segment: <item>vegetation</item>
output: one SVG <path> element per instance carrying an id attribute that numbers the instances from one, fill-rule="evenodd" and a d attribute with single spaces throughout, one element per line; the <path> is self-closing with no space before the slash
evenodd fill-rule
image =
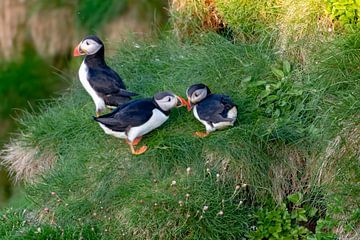
<path id="1" fill-rule="evenodd" d="M 73 10 L 76 14 L 76 22 L 80 30 L 81 29 L 86 29 L 87 31 L 94 32 L 99 30 L 110 20 L 120 15 L 125 14 L 130 4 L 131 5 L 136 5 L 138 10 L 144 19 L 148 19 L 156 20 L 153 15 L 157 13 L 157 20 L 161 21 L 165 20 L 163 9 L 166 6 L 165 1 L 159 0 L 142 0 L 135 3 L 128 0 L 107 0 L 105 5 L 103 0 L 75 0 L 77 1 L 67 0 L 44 1 L 38 0 L 32 0 L 30 4 L 35 12 L 42 9 L 69 8 Z"/>
<path id="2" fill-rule="evenodd" d="M 326 1 L 327 5 L 327 10 L 330 14 L 330 15 L 334 20 L 338 20 L 341 25 L 347 28 L 359 28 L 360 24 L 359 19 L 360 2 L 356 0 L 345 1 L 343 0 L 328 0 Z"/>
<path id="3" fill-rule="evenodd" d="M 279 42 L 270 36 L 275 32 L 262 30 L 251 41 L 235 40 L 213 33 L 201 33 L 179 39 L 166 34 L 153 41 L 128 41 L 109 62 L 123 77 L 130 89 L 148 97 L 161 90 L 170 90 L 183 96 L 187 87 L 196 82 L 204 82 L 214 91 L 229 94 L 239 107 L 239 119 L 233 128 L 213 133 L 201 140 L 191 134 L 204 127 L 185 109 L 175 109 L 164 126 L 144 137 L 142 141 L 151 148 L 143 155 L 132 157 L 123 141 L 106 135 L 92 119 L 93 103 L 77 81 L 64 96 L 43 107 L 40 114 L 27 113 L 20 121 L 22 131 L 3 152 L 4 162 L 18 179 L 26 179 L 26 200 L 20 208 L 4 210 L 1 215 L 0 234 L 5 239 L 69 239 L 73 238 L 98 239 L 327 239 L 359 237 L 360 190 L 356 180 L 360 178 L 359 157 L 360 132 L 359 128 L 360 58 L 359 31 L 313 40 L 314 50 L 306 59 L 299 57 L 301 44 L 289 55 L 279 52 Z M 304 31 L 303 35 L 312 38 L 314 32 Z"/>

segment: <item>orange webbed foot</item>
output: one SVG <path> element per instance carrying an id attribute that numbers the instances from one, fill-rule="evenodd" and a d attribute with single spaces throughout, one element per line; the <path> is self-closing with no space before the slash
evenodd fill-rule
<path id="1" fill-rule="evenodd" d="M 145 145 L 143 146 L 139 149 L 138 150 L 134 150 L 134 152 L 131 152 L 135 155 L 138 155 L 143 154 L 146 150 L 147 152 L 148 147 Z"/>
<path id="2" fill-rule="evenodd" d="M 135 138 L 132 144 L 133 145 L 135 146 L 138 145 L 142 138 L 142 136 L 139 137 L 136 138 L 136 140 Z"/>
<path id="3" fill-rule="evenodd" d="M 205 132 L 206 133 L 202 132 L 196 132 L 195 131 L 194 136 L 201 137 L 201 138 L 205 137 L 209 135 L 209 133 Z"/>

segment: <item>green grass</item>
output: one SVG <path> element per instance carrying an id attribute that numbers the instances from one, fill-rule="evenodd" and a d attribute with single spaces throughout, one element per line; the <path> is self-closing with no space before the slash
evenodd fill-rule
<path id="1" fill-rule="evenodd" d="M 181 43 L 168 36 L 153 42 L 143 42 L 121 46 L 117 55 L 108 62 L 121 74 L 130 89 L 144 96 L 151 96 L 157 91 L 170 90 L 177 94 L 184 96 L 186 88 L 192 84 L 201 82 L 207 84 L 213 91 L 230 95 L 239 107 L 239 117 L 235 126 L 228 130 L 216 132 L 203 139 L 194 138 L 191 134 L 204 128 L 185 108 L 172 110 L 169 121 L 160 128 L 145 136 L 140 144 L 147 144 L 150 148 L 144 155 L 132 156 L 126 144 L 121 140 L 106 135 L 91 118 L 94 113 L 93 103 L 78 82 L 62 97 L 43 107 L 43 111 L 38 114 L 27 114 L 20 122 L 22 126 L 19 138 L 29 147 L 38 147 L 42 150 L 51 150 L 58 159 L 52 169 L 39 177 L 36 183 L 26 185 L 26 196 L 30 203 L 26 214 L 19 210 L 6 210 L 0 224 L 0 234 L 7 239 L 51 239 L 85 238 L 84 239 L 235 239 L 247 236 L 252 226 L 257 224 L 255 212 L 261 207 L 274 206 L 284 202 L 290 193 L 300 192 L 304 195 L 303 205 L 323 208 L 337 191 L 331 188 L 333 182 L 342 185 L 336 179 L 350 170 L 345 166 L 336 173 L 332 170 L 340 164 L 342 157 L 329 156 L 329 142 L 341 134 L 345 144 L 348 136 L 342 130 L 344 125 L 358 119 L 359 101 L 359 73 L 356 69 L 359 58 L 359 47 L 353 43 L 358 41 L 354 36 L 350 36 L 317 55 L 307 68 L 279 57 L 266 41 L 254 44 L 233 44 L 221 37 L 211 34 L 205 34 L 190 42 Z M 352 194 L 357 189 L 351 178 L 347 178 Z M 346 157 L 353 159 L 357 156 L 350 154 Z M 172 181 L 176 181 L 176 186 L 171 186 Z"/>

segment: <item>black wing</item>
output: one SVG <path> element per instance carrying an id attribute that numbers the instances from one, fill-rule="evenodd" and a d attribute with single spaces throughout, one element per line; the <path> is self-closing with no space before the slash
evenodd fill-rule
<path id="1" fill-rule="evenodd" d="M 212 94 L 198 104 L 197 105 L 197 112 L 200 118 L 201 119 L 206 121 L 209 122 L 215 123 L 227 121 L 233 121 L 233 119 L 229 118 L 227 118 L 227 114 L 229 110 L 236 106 L 232 101 L 230 97 L 225 95 L 216 94 Z"/>
<path id="2" fill-rule="evenodd" d="M 137 94 L 126 90 L 125 91 L 126 87 L 121 78 L 116 72 L 107 66 L 106 67 L 96 68 L 89 68 L 88 77 L 89 82 L 93 89 L 97 92 L 104 96 L 109 95 L 114 95 L 126 97 L 129 97 L 139 95 Z"/>
<path id="3" fill-rule="evenodd" d="M 112 112 L 108 114 L 103 115 L 99 117 L 94 117 L 94 120 L 103 124 L 107 127 L 115 131 L 119 131 L 123 132 L 128 130 L 129 128 L 139 126 L 145 123 L 151 118 L 153 109 L 155 108 L 155 104 L 153 103 L 152 99 L 138 99 L 140 100 L 135 100 L 124 104 L 119 107 Z"/>

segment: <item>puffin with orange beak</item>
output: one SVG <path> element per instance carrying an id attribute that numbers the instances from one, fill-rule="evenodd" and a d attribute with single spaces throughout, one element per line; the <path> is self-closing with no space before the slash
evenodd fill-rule
<path id="1" fill-rule="evenodd" d="M 114 108 L 130 100 L 132 96 L 139 95 L 135 93 L 127 91 L 125 85 L 119 75 L 106 64 L 104 56 L 104 43 L 96 36 L 87 36 L 75 48 L 73 54 L 76 57 L 84 55 L 85 57 L 79 69 L 79 78 L 84 88 L 92 98 L 96 107 L 96 116 L 99 116 L 102 111 L 107 107 Z"/>
<path id="2" fill-rule="evenodd" d="M 186 94 L 188 99 L 187 103 L 187 107 L 188 111 L 194 110 L 192 111 L 196 119 L 200 121 L 206 128 L 206 132 L 195 132 L 195 135 L 199 137 L 205 137 L 211 132 L 231 126 L 233 126 L 236 120 L 237 116 L 237 107 L 232 101 L 230 97 L 225 95 L 219 94 L 212 94 L 209 88 L 204 84 L 194 84 L 187 89 Z"/>
<path id="3" fill-rule="evenodd" d="M 136 146 L 144 135 L 161 126 L 169 117 L 171 109 L 177 107 L 186 106 L 186 100 L 169 92 L 161 92 L 156 94 L 153 98 L 133 100 L 120 106 L 112 112 L 98 117 L 94 117 L 94 120 L 97 121 L 106 134 L 119 138 L 125 139 L 130 148 L 132 154 L 137 155 L 144 153 L 149 148 L 145 145 L 136 150 L 134 146 Z"/>

